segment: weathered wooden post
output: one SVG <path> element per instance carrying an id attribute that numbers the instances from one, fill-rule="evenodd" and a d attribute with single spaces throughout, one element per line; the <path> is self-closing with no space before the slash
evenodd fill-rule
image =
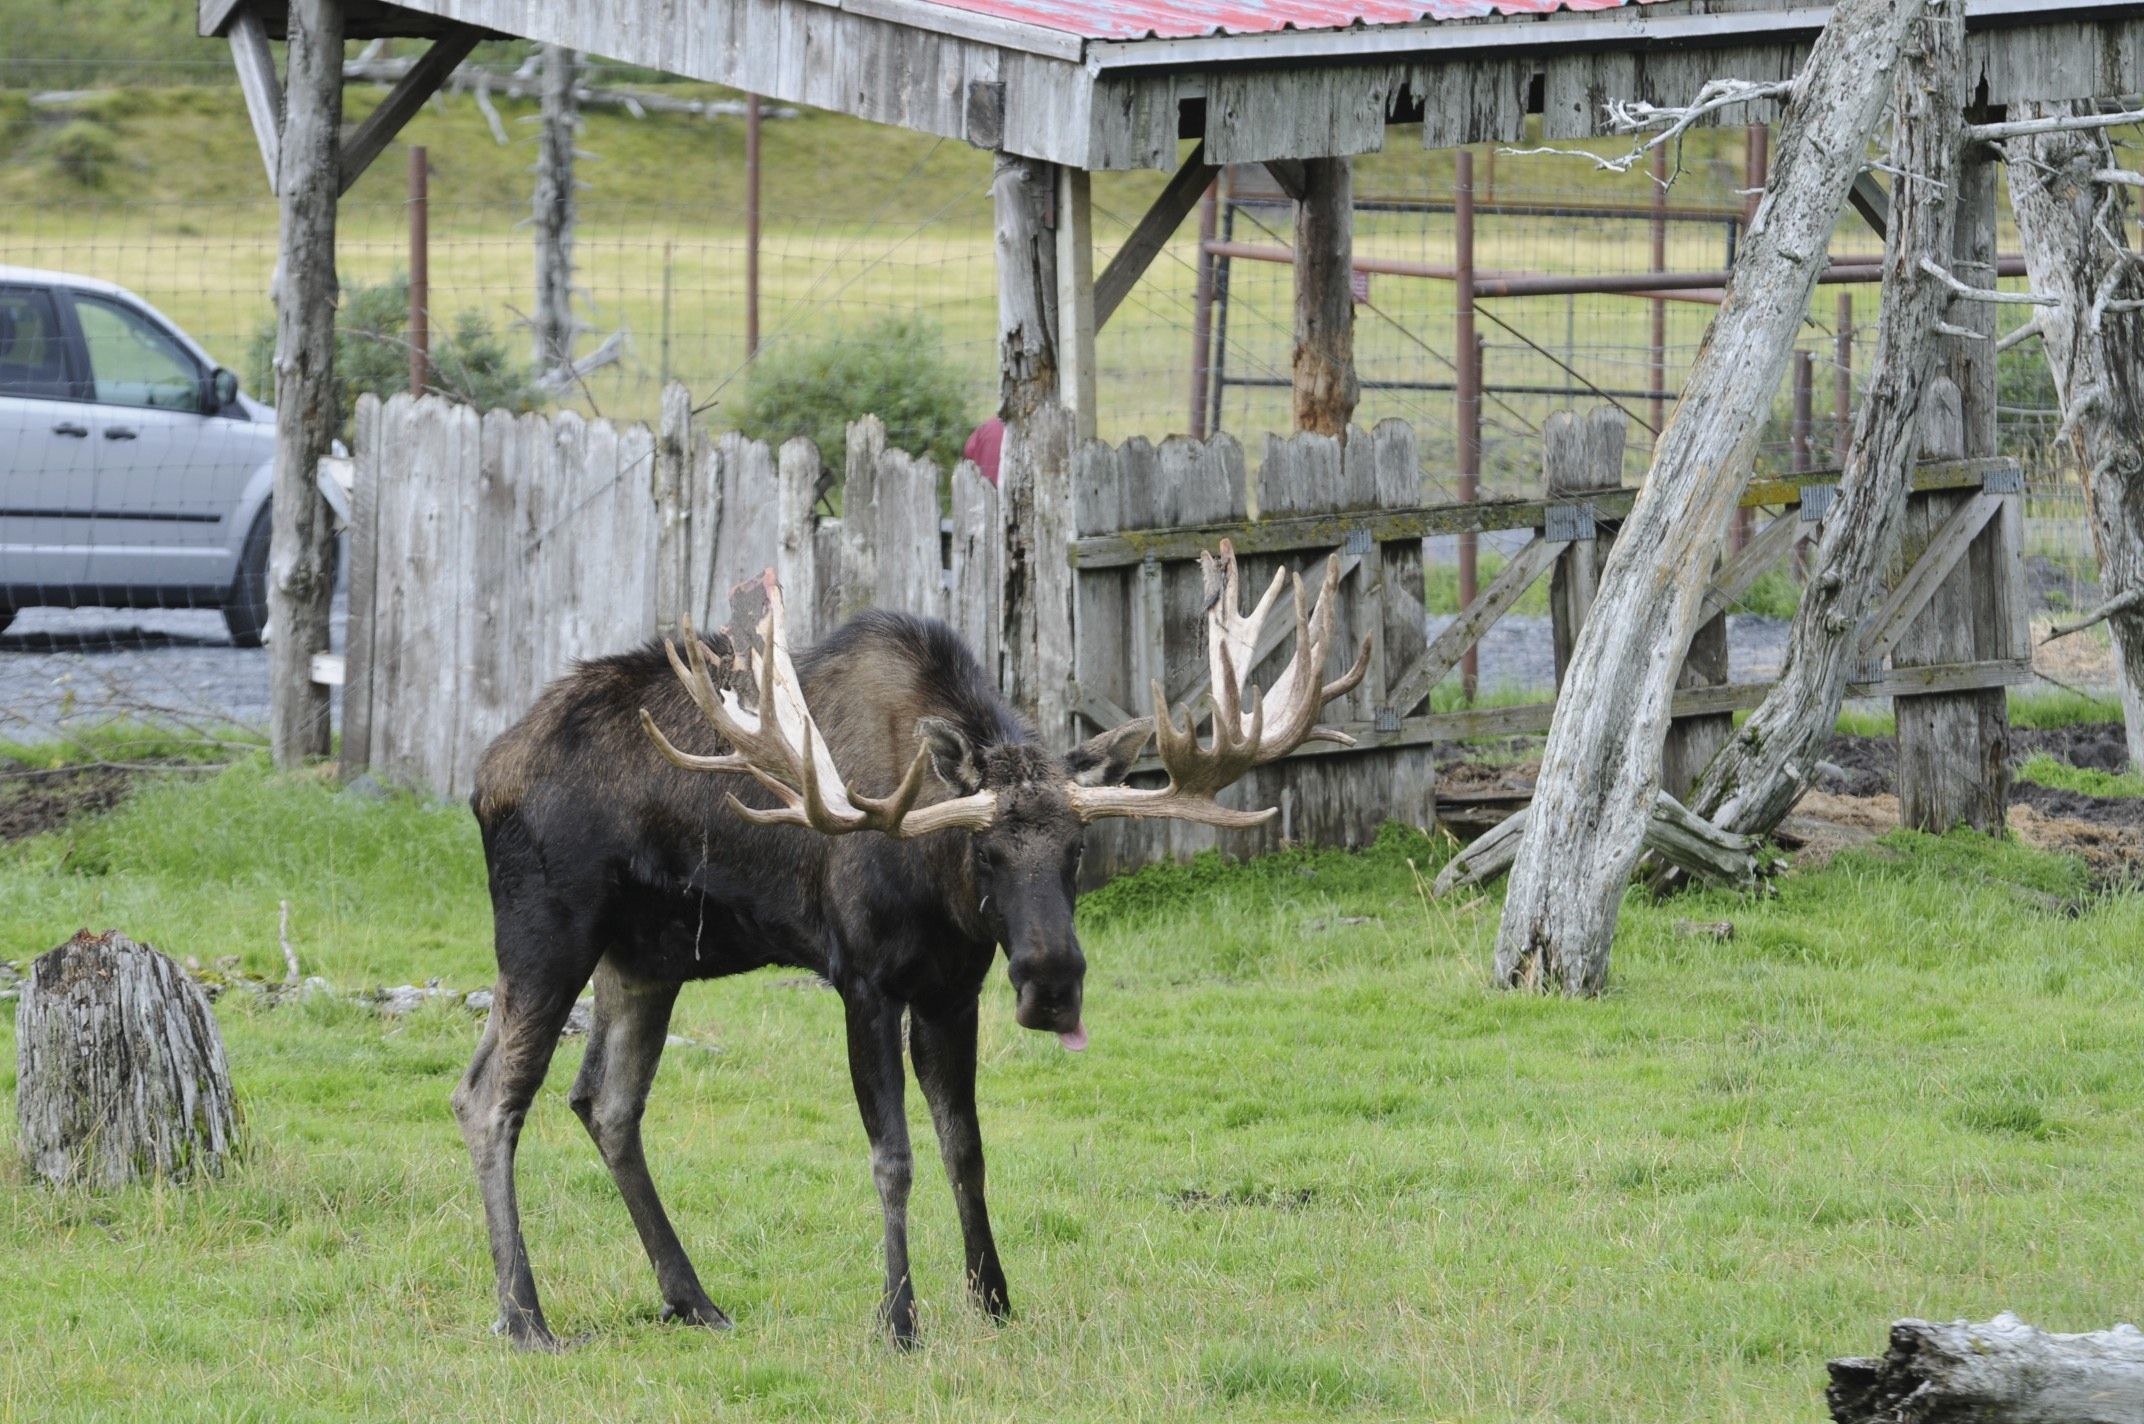
<path id="1" fill-rule="evenodd" d="M 22 1149 L 31 1173 L 54 1187 L 116 1188 L 138 1179 L 216 1175 L 237 1144 L 238 1115 L 220 1034 L 205 994 L 172 959 L 114 932 L 95 935 L 85 931 L 34 961 L 17 1007 L 18 1113 Z"/>
<path id="2" fill-rule="evenodd" d="M 1077 414 L 1064 403 L 1067 371 L 1059 339 L 1065 283 L 1059 265 L 1079 257 L 1066 249 L 1075 242 L 1050 225 L 1067 217 L 1057 196 L 1084 197 L 1085 185 L 1062 179 L 1055 164 L 1000 153 L 994 181 L 1000 322 L 1000 411 L 1006 426 L 999 489 L 1003 537 L 1000 687 L 1033 720 L 1048 745 L 1061 743 L 1070 730 L 1068 690 L 1072 649 L 1072 579 L 1068 547 L 1072 529 L 1071 458 L 1078 437 Z M 1075 341 L 1086 349 L 1073 354 L 1070 374 L 1076 387 L 1084 363 L 1091 391 L 1092 280 L 1076 295 L 1088 314 L 1074 313 Z M 1074 214 L 1072 230 L 1084 235 L 1085 223 Z"/>
<path id="3" fill-rule="evenodd" d="M 1594 994 L 1604 985 L 1616 918 L 1658 797 L 1661 747 L 1671 714 L 1674 672 L 1698 625 L 1711 571 L 1748 478 L 1752 456 L 1819 272 L 1808 256 L 1824 249 L 1884 105 L 1906 28 L 1924 8 L 1907 0 L 1839 0 L 1794 84 L 1785 115 L 1780 169 L 1763 200 L 1723 303 L 1685 387 L 1685 409 L 1705 411 L 1706 420 L 1675 420 L 1655 449 L 1651 470 L 1604 569 L 1594 608 L 1579 636 L 1550 730 L 1528 829 L 1517 856 L 1500 926 L 1494 967 L 1501 983 Z"/>
<path id="4" fill-rule="evenodd" d="M 1352 239 L 1352 160 L 1337 157 L 1307 159 L 1302 163 L 1303 189 L 1295 208 L 1293 407 L 1297 430 L 1345 437 L 1360 394 L 1353 358 Z"/>
<path id="5" fill-rule="evenodd" d="M 1583 416 L 1571 411 L 1553 412 L 1543 424 L 1544 497 L 1552 506 L 1567 505 L 1583 508 L 1551 514 L 1552 519 L 1570 518 L 1579 535 L 1556 559 L 1551 572 L 1550 603 L 1556 678 L 1559 689 L 1573 648 L 1596 591 L 1600 566 L 1612 546 L 1613 533 L 1592 523 L 1586 496 L 1620 487 L 1628 420 L 1619 408 L 1601 405 Z M 1551 528 L 1548 537 L 1561 537 L 1561 530 Z"/>
<path id="6" fill-rule="evenodd" d="M 539 374 L 571 367 L 577 326 L 572 307 L 574 225 L 577 206 L 575 152 L 579 121 L 578 97 L 579 56 L 566 46 L 544 46 L 538 154 L 532 216 L 535 238 L 534 363 Z"/>
<path id="7" fill-rule="evenodd" d="M 1997 835 L 2004 831 L 2008 781 L 2007 691 L 1996 688 L 1897 697 L 1900 814 L 1904 826 L 1940 833 L 1963 825 Z M 2030 656 L 2026 638 L 2013 625 L 2022 613 L 2022 509 L 2010 507 L 1992 518 L 1893 649 L 1894 668 Z M 1962 423 L 1957 453 L 1967 457 L 1993 456 L 1997 445 L 1995 314 L 1989 303 L 1960 299 L 1951 301 L 1945 320 L 1980 337 L 1946 337 L 1945 370 L 1959 392 Z M 1994 287 L 1998 172 L 1990 152 L 1975 145 L 1959 165 L 1956 224 L 1951 271 L 1963 283 Z M 1931 492 L 1912 501 L 1905 516 L 1902 551 L 1910 566 L 1958 509 L 1976 497 L 1972 491 Z M 2021 503 L 2021 491 L 2005 499 L 2007 507 Z"/>
<path id="8" fill-rule="evenodd" d="M 328 651 L 334 539 L 331 512 L 316 483 L 316 470 L 338 434 L 339 414 L 334 387 L 335 316 L 339 292 L 335 264 L 337 207 L 342 183 L 341 143 L 344 0 L 292 0 L 288 12 L 289 34 L 284 122 L 277 169 L 281 216 L 279 264 L 273 290 L 277 307 L 276 378 L 277 435 L 269 571 L 271 749 L 276 765 L 287 768 L 330 751 L 329 688 L 312 680 L 313 655 Z"/>

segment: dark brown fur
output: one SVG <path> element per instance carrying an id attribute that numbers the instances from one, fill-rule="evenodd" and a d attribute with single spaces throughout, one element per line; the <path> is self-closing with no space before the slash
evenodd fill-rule
<path id="1" fill-rule="evenodd" d="M 973 1099 L 978 995 L 998 945 L 1005 945 L 1022 1025 L 1065 1032 L 1079 1024 L 1084 963 L 1071 925 L 1080 836 L 1063 783 L 1120 779 L 1137 744 L 1105 736 L 1064 758 L 1041 749 L 944 624 L 869 612 L 798 657 L 799 678 L 836 761 L 856 791 L 886 795 L 925 743 L 938 776 L 928 799 L 990 788 L 999 811 L 988 832 L 944 831 L 907 841 L 869 832 L 834 838 L 797 827 L 754 827 L 730 811 L 729 796 L 762 808 L 776 799 L 747 776 L 681 770 L 659 755 L 638 724 L 643 706 L 679 749 L 707 755 L 726 751 L 655 646 L 579 665 L 486 752 L 472 801 L 486 847 L 500 977 L 494 1013 L 454 1102 L 484 1192 L 504 1330 L 523 1345 L 555 1344 L 538 1303 L 519 1226 L 511 1163 L 520 1128 L 574 998 L 594 978 L 595 1026 L 571 1100 L 611 1168 L 657 1274 L 669 1314 L 712 1326 L 729 1323 L 704 1292 L 656 1196 L 641 1150 L 638 1122 L 680 984 L 775 964 L 809 969 L 828 979 L 845 1001 L 851 1074 L 869 1141 L 887 1229 L 886 1311 L 898 1339 L 912 1340 L 916 1321 L 906 1261 L 906 1206 L 911 1169 L 903 1100 L 902 1019 L 956 1193 L 971 1290 L 994 1316 L 1010 1308 L 983 1198 L 983 1158 Z"/>

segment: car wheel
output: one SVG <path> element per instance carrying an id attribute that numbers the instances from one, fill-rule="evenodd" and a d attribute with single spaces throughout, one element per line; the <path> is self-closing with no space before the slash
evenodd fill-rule
<path id="1" fill-rule="evenodd" d="M 223 614 L 233 645 L 243 648 L 255 648 L 262 645 L 268 621 L 268 565 L 271 529 L 271 511 L 265 505 L 257 516 L 242 549 L 239 565 Z"/>

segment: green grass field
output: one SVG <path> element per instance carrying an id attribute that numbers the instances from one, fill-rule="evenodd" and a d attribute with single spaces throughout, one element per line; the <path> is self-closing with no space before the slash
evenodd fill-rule
<path id="1" fill-rule="evenodd" d="M 580 1052 L 569 1040 L 529 1121 L 521 1182 L 537 1268 L 554 1324 L 589 1338 L 564 1358 L 517 1358 L 494 1339 L 480 1210 L 445 1100 L 477 1033 L 460 1011 L 389 1022 L 344 1003 L 219 1008 L 253 1148 L 221 1183 L 64 1198 L 27 1184 L 0 1127 L 0 1417 L 11 1419 L 1286 1419 L 1768 1421 L 1818 1418 L 1825 1357 L 1876 1350 L 1894 1316 L 1982 1317 L 2006 1307 L 2052 1329 L 2087 1329 L 2134 1316 L 2144 1154 L 2137 1043 L 2144 899 L 2093 895 L 2075 864 L 1984 840 L 1903 835 L 1782 882 L 1775 897 L 1628 904 L 1609 996 L 1581 1003 L 1498 993 L 1487 980 L 1494 902 L 1424 903 L 1440 847 L 1394 828 L 1371 851 L 1150 870 L 1085 901 L 1092 1050 L 1079 1058 L 1013 1026 L 1001 977 L 986 992 L 981 1093 L 997 1221 L 1019 1315 L 992 1329 L 959 1300 L 957 1236 L 920 1107 L 914 1240 L 928 1344 L 904 1357 L 873 1335 L 878 1215 L 829 995 L 772 972 L 689 990 L 676 1030 L 714 1048 L 671 1050 L 646 1125 L 657 1173 L 710 1288 L 739 1324 L 724 1338 L 666 1326 L 621 1204 L 563 1097 Z M 348 794 L 247 761 L 219 775 L 160 780 L 108 815 L 0 849 L 0 956 L 24 961 L 84 925 L 119 927 L 170 952 L 278 972 L 277 901 L 308 968 L 346 989 L 434 977 L 461 988 L 488 981 L 488 914 L 473 824 L 464 809 Z M 1734 921 L 1731 943 L 1679 934 L 1680 919 Z"/>

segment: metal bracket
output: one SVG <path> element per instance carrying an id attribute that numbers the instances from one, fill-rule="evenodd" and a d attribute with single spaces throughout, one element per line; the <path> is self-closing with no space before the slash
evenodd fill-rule
<path id="1" fill-rule="evenodd" d="M 1550 504 L 1545 507 L 1543 537 L 1552 542 L 1592 541 L 1597 537 L 1593 505 L 1589 502 Z"/>
<path id="2" fill-rule="evenodd" d="M 1375 708 L 1373 720 L 1374 731 L 1381 734 L 1396 734 L 1400 729 L 1400 716 L 1396 709 L 1388 707 Z"/>
<path id="3" fill-rule="evenodd" d="M 1819 522 L 1836 501 L 1837 486 L 1825 484 L 1804 486 L 1800 488 L 1799 518 L 1805 522 Z"/>
<path id="4" fill-rule="evenodd" d="M 1342 551 L 1349 556 L 1360 557 L 1368 554 L 1373 546 L 1372 532 L 1368 525 L 1349 528 Z"/>
<path id="5" fill-rule="evenodd" d="M 1992 494 L 2022 494 L 2024 490 L 2023 472 L 2019 466 L 2012 465 L 1989 470 L 1983 475 L 1983 491 Z"/>

